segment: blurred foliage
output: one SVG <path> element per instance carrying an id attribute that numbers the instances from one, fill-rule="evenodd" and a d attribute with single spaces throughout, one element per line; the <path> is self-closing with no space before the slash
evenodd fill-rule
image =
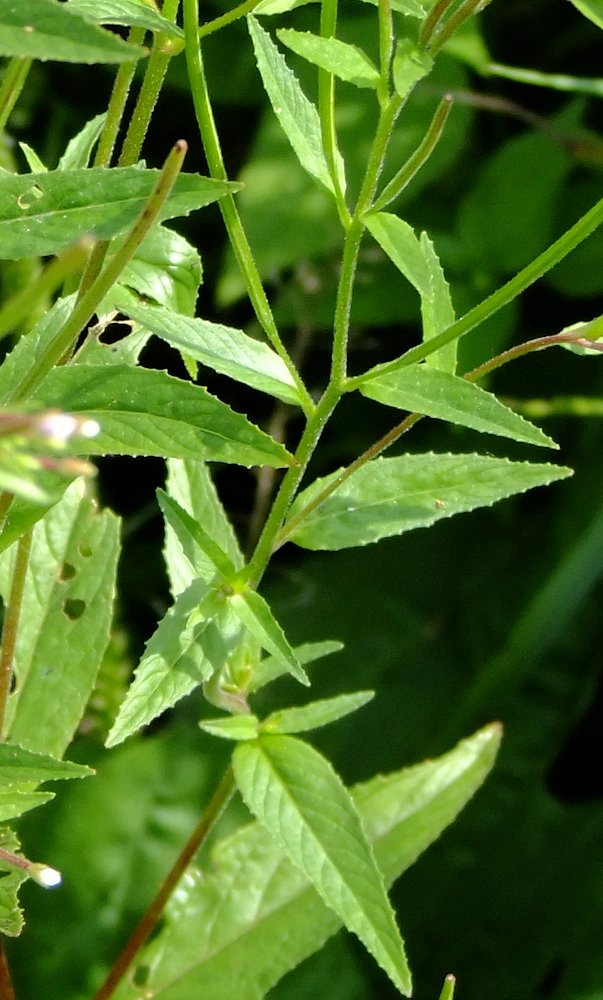
<path id="1" fill-rule="evenodd" d="M 487 785 L 458 821 L 403 878 L 394 893 L 419 999 L 436 997 L 446 972 L 457 974 L 456 1000 L 599 1000 L 603 995 L 603 782 L 600 775 L 603 528 L 602 423 L 558 416 L 545 423 L 576 476 L 547 490 L 367 549 L 319 555 L 284 550 L 273 566 L 266 591 L 291 640 L 342 639 L 346 648 L 313 669 L 313 697 L 325 697 L 346 689 L 375 687 L 379 695 L 360 714 L 317 733 L 314 740 L 350 782 L 440 753 L 480 723 L 500 717 L 506 730 L 501 759 Z M 103 500 L 127 518 L 120 590 L 120 626 L 73 758 L 99 768 L 96 783 L 75 783 L 37 819 L 34 811 L 20 825 L 24 847 L 33 857 L 43 850 L 64 873 L 66 886 L 51 897 L 25 887 L 28 927 L 8 949 L 19 995 L 54 1000 L 81 1000 L 94 988 L 195 822 L 220 770 L 215 747 L 195 726 L 200 698 L 195 694 L 146 735 L 102 756 L 97 738 L 132 662 L 168 601 L 154 491 L 165 473 L 157 460 L 102 460 L 98 485 Z M 415 92 L 393 144 L 389 172 L 418 143 L 442 94 L 452 92 L 456 103 L 437 153 L 399 201 L 412 225 L 429 229 L 441 257 L 458 311 L 470 307 L 559 235 L 600 194 L 603 153 L 595 130 L 600 100 L 522 84 L 471 69 L 471 45 L 443 57 L 434 76 Z M 229 169 L 247 182 L 238 204 L 290 345 L 296 343 L 311 385 L 324 383 L 338 259 L 336 217 L 321 195 L 293 166 L 282 136 L 265 106 L 244 29 L 237 24 L 207 41 L 208 73 Z M 482 15 L 483 40 L 493 62 L 581 76 L 600 74 L 600 38 L 595 27 L 564 0 L 495 0 Z M 524 297 L 461 342 L 461 370 L 466 370 L 501 348 L 601 313 L 603 232 L 597 232 Z M 110 70 L 47 64 L 36 65 L 12 122 L 13 132 L 52 166 L 81 124 L 104 108 Z M 366 244 L 361 260 L 353 309 L 353 368 L 357 371 L 394 356 L 416 339 L 417 297 L 375 246 Z M 270 992 L 275 1000 L 323 995 L 331 1000 L 394 996 L 390 985 L 353 940 L 340 935 Z M 505 397 L 523 399 L 575 394 L 602 396 L 602 368 L 560 351 L 537 355 L 495 374 L 492 384 Z M 181 227 L 201 250 L 205 279 L 198 311 L 206 317 L 253 326 L 216 211 Z M 346 399 L 328 429 L 310 472 L 323 475 L 354 457 L 397 420 L 395 414 L 357 397 Z M 202 166 L 181 61 L 173 61 L 145 154 L 152 166 L 181 134 L 191 141 L 188 170 Z M 354 188 L 354 162 L 364 158 L 368 136 L 366 96 L 342 83 L 339 126 Z M 221 468 L 216 482 L 244 541 L 254 498 L 251 473 Z M 472 433 L 423 422 L 402 447 L 463 451 Z M 244 391 L 205 371 L 201 378 L 261 423 L 271 416 Z M 343 39 L 365 42 L 374 22 L 361 3 L 342 9 Z M 300 697 L 290 681 L 281 681 L 278 701 L 264 695 L 260 707 L 269 710 Z M 303 30 L 316 22 L 314 6 L 294 10 L 285 23 Z M 2 287 L 20 287 L 18 269 L 2 264 Z M 181 365 L 176 355 L 150 346 L 165 367 Z M 227 9 L 227 3 L 205 6 L 206 19 Z M 224 819 L 221 832 L 238 821 L 239 805 Z M 309 90 L 312 79 L 291 59 Z"/>

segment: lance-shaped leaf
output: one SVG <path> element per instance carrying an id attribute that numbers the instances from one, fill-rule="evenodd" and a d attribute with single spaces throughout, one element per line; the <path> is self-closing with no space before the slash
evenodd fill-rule
<path id="1" fill-rule="evenodd" d="M 540 429 L 501 403 L 493 394 L 462 378 L 419 363 L 359 384 L 362 394 L 387 405 L 412 412 L 416 412 L 480 431 L 510 438 L 514 440 L 551 448 L 558 447 L 554 441 Z"/>
<path id="2" fill-rule="evenodd" d="M 96 420 L 100 426 L 100 433 L 83 443 L 74 439 L 67 443 L 66 450 L 72 454 L 102 454 L 149 455 L 178 458 L 203 458 L 246 465 L 265 465 L 280 467 L 292 461 L 284 447 L 202 388 L 169 376 L 166 372 L 125 366 L 72 365 L 54 369 L 49 373 L 35 395 L 37 403 Z"/>
<path id="3" fill-rule="evenodd" d="M 571 475 L 573 470 L 559 466 L 527 463 L 474 454 L 436 454 L 430 453 L 379 459 L 362 466 L 295 527 L 290 536 L 297 544 L 309 549 L 337 549 L 366 544 L 420 527 L 424 527 L 455 514 L 490 505 L 499 500 Z M 316 481 L 299 495 L 291 509 L 291 519 L 314 501 L 339 475 L 335 473 Z"/>
<path id="4" fill-rule="evenodd" d="M 248 23 L 258 67 L 267 93 L 275 113 L 302 167 L 319 183 L 332 192 L 333 184 L 323 150 L 320 123 L 317 110 L 304 94 L 297 79 L 268 34 L 253 17 L 248 16 Z M 343 170 L 341 170 L 340 182 L 343 189 Z"/>
<path id="5" fill-rule="evenodd" d="M 603 28 L 603 4 L 602 0 L 571 0 L 575 7 L 586 17 L 601 28 Z"/>
<path id="6" fill-rule="evenodd" d="M 397 11 L 405 15 L 421 20 L 425 18 L 427 11 L 431 5 L 430 0 L 424 0 L 424 3 L 419 0 L 391 0 L 391 6 L 392 10 Z M 378 5 L 379 0 L 366 0 L 364 1 L 370 3 L 374 6 Z"/>
<path id="7" fill-rule="evenodd" d="M 409 224 L 391 213 L 379 212 L 366 216 L 366 226 L 389 258 L 420 294 L 423 325 L 423 340 L 429 340 L 452 324 L 455 318 L 449 287 L 432 244 L 425 232 L 418 239 Z M 454 373 L 456 365 L 456 342 L 452 342 L 428 357 L 427 363 L 442 370 Z"/>
<path id="8" fill-rule="evenodd" d="M 72 244 L 86 234 L 98 239 L 109 239 L 129 229 L 139 216 L 159 179 L 160 171 L 130 167 L 106 169 L 99 168 L 49 171 L 37 174 L 15 175 L 5 172 L 0 173 L 0 258 L 14 259 L 26 256 L 54 254 Z M 189 174 L 181 174 L 161 209 L 160 220 L 186 215 L 217 200 L 240 185 Z"/>
<path id="9" fill-rule="evenodd" d="M 191 870 L 168 905 L 164 926 L 154 942 L 141 954 L 140 963 L 149 972 L 145 985 L 160 1000 L 186 1000 L 203 991 L 214 1000 L 232 1000 L 233 968 L 246 970 L 237 983 L 237 1000 L 261 1000 L 286 973 L 319 948 L 341 927 L 341 921 L 323 902 L 300 871 L 291 865 L 271 835 L 258 824 L 251 824 L 215 846 L 209 870 L 200 875 Z M 452 821 L 482 783 L 493 764 L 500 739 L 500 728 L 495 726 L 484 729 L 442 757 L 369 781 L 351 791 L 379 866 L 389 884 L 407 869 Z M 116 1000 L 133 1000 L 140 992 L 126 982 L 116 991 Z"/>
<path id="10" fill-rule="evenodd" d="M 0 365 L 0 403 L 4 403 L 9 400 L 15 385 L 19 384 L 29 371 L 32 365 L 52 341 L 72 310 L 75 302 L 75 295 L 58 299 L 48 311 L 29 333 L 19 338 L 16 344 Z"/>
<path id="11" fill-rule="evenodd" d="M 182 30 L 160 14 L 154 7 L 142 0 L 67 0 L 67 7 L 87 20 L 99 24 L 133 26 L 142 27 L 154 32 L 158 32 L 182 38 Z"/>
<path id="12" fill-rule="evenodd" d="M 0 0 L 0 56 L 81 63 L 113 63 L 133 61 L 146 54 L 143 48 L 126 43 L 112 33 L 90 23 L 65 5 L 51 0 Z"/>
<path id="13" fill-rule="evenodd" d="M 101 133 L 106 120 L 106 112 L 93 118 L 85 124 L 78 134 L 69 141 L 66 148 L 57 165 L 57 170 L 73 170 L 87 167 L 93 149 Z"/>
<path id="14" fill-rule="evenodd" d="M 119 310 L 130 316 L 128 307 L 139 305 L 138 300 L 131 296 L 121 299 L 120 294 L 123 288 L 132 289 L 140 295 L 163 306 L 174 312 L 194 316 L 198 292 L 202 278 L 201 260 L 196 249 L 175 231 L 163 226 L 155 226 L 123 270 L 117 283 L 104 301 L 114 301 Z M 157 310 L 164 315 L 167 310 Z"/>
<path id="15" fill-rule="evenodd" d="M 335 912 L 349 930 L 354 931 L 403 995 L 410 995 L 411 982 L 403 945 L 376 861 L 368 843 L 352 798 L 329 763 L 315 749 L 291 736 L 262 736 L 256 742 L 240 744 L 234 751 L 233 766 L 237 784 L 247 806 L 267 828 L 288 857 L 307 877 L 324 902 Z"/>
<path id="16" fill-rule="evenodd" d="M 131 318 L 181 352 L 219 372 L 286 402 L 299 405 L 299 397 L 292 377 L 282 359 L 267 345 L 248 336 L 241 330 L 199 319 L 194 319 L 159 308 L 129 302 L 124 304 L 124 312 Z"/>
<path id="17" fill-rule="evenodd" d="M 230 605 L 251 634 L 257 638 L 265 650 L 282 661 L 293 676 L 304 685 L 309 685 L 309 680 L 287 639 L 281 627 L 274 617 L 267 602 L 255 590 L 247 589 L 242 592 L 233 594 L 229 599 Z"/>
<path id="18" fill-rule="evenodd" d="M 176 600 L 147 644 L 131 685 L 106 742 L 106 746 L 114 746 L 127 738 L 191 692 L 223 666 L 229 654 L 240 639 L 240 631 L 225 605 L 223 597 L 202 580 L 195 580 Z"/>
<path id="19" fill-rule="evenodd" d="M 369 57 L 357 46 L 343 42 L 333 37 L 321 37 L 309 32 L 300 32 L 293 29 L 279 29 L 277 33 L 278 38 L 290 49 L 310 62 L 343 80 L 360 87 L 375 88 L 379 81 L 379 72 Z"/>
<path id="20" fill-rule="evenodd" d="M 396 91 L 401 97 L 406 97 L 418 81 L 428 74 L 433 66 L 433 60 L 425 51 L 410 39 L 406 38 L 397 41 L 393 64 L 393 78 Z"/>
<path id="21" fill-rule="evenodd" d="M 37 782 L 84 777 L 90 775 L 94 772 L 88 767 L 67 761 L 61 761 L 46 754 L 33 752 L 16 745 L 3 742 L 0 746 L 0 784 L 9 785 L 33 781 Z"/>
<path id="22" fill-rule="evenodd" d="M 360 691 L 312 702 L 303 706 L 281 709 L 270 714 L 262 723 L 262 733 L 295 733 L 308 731 L 327 725 L 344 717 L 354 712 L 372 700 L 375 691 Z"/>
<path id="23" fill-rule="evenodd" d="M 287 666 L 279 656 L 266 656 L 255 667 L 248 686 L 248 691 L 253 692 L 258 690 L 267 684 L 289 673 Z M 343 643 L 333 640 L 326 640 L 302 644 L 294 648 L 294 653 L 301 665 L 308 664 L 343 649 Z"/>
<path id="24" fill-rule="evenodd" d="M 0 787 L 0 821 L 4 821 L 21 816 L 24 813 L 53 799 L 55 793 L 23 790 L 18 786 L 12 786 L 8 787 Z"/>
<path id="25" fill-rule="evenodd" d="M 258 718 L 250 713 L 212 719 L 202 719 L 199 724 L 202 729 L 209 734 L 223 738 L 237 741 L 254 740 L 258 734 L 259 722 Z"/>
<path id="26" fill-rule="evenodd" d="M 243 566 L 243 559 L 233 530 L 218 496 L 208 466 L 200 460 L 168 460 L 167 490 L 177 503 L 193 517 L 227 555 L 237 570 Z M 173 596 L 179 594 L 197 578 L 210 582 L 214 578 L 215 570 L 213 563 L 207 558 L 199 547 L 187 548 L 186 554 L 173 529 L 166 523 L 166 536 L 164 554 Z"/>
<path id="27" fill-rule="evenodd" d="M 73 737 L 91 694 L 109 637 L 119 544 L 119 520 L 108 510 L 99 513 L 95 502 L 85 496 L 85 484 L 76 479 L 58 504 L 51 508 L 34 529 L 14 658 L 15 687 L 9 698 L 7 709 L 7 730 L 10 741 L 30 750 L 60 757 Z M 12 553 L 5 553 L 0 560 L 0 584 L 5 601 L 11 580 Z"/>
<path id="28" fill-rule="evenodd" d="M 160 488 L 157 492 L 158 502 L 167 524 L 171 527 L 182 547 L 184 553 L 191 565 L 194 565 L 196 558 L 196 550 L 199 550 L 208 562 L 210 567 L 208 574 L 211 580 L 217 573 L 221 578 L 226 578 L 234 574 L 236 567 L 227 555 L 214 540 L 201 523 L 197 521 L 172 498 Z"/>
<path id="29" fill-rule="evenodd" d="M 47 168 L 33 148 L 26 143 L 20 141 L 18 144 L 26 160 L 31 172 L 46 172 Z"/>

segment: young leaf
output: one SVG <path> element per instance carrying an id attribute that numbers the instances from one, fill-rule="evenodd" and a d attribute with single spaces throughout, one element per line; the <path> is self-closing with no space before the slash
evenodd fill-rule
<path id="1" fill-rule="evenodd" d="M 376 378 L 359 385 L 360 391 L 367 397 L 396 408 L 424 414 L 477 430 L 540 446 L 556 448 L 556 443 L 541 430 L 501 403 L 493 394 L 466 380 L 435 368 L 417 364 Z"/>
<path id="2" fill-rule="evenodd" d="M 159 32 L 173 36 L 182 37 L 183 33 L 181 29 L 159 13 L 155 7 L 140 0 L 67 0 L 67 7 L 87 20 L 99 24 L 133 26 L 142 27 L 154 32 Z"/>
<path id="3" fill-rule="evenodd" d="M 243 559 L 231 525 L 220 502 L 207 465 L 199 460 L 168 460 L 168 476 L 166 485 L 169 495 L 199 523 L 203 524 L 204 529 L 226 554 L 237 570 L 243 566 Z M 208 583 L 213 579 L 215 571 L 213 564 L 197 546 L 185 553 L 172 528 L 166 523 L 166 537 L 164 553 L 173 596 L 185 590 L 198 576 Z"/>
<path id="4" fill-rule="evenodd" d="M 80 63 L 112 63 L 134 61 L 146 54 L 143 48 L 126 43 L 112 33 L 92 24 L 55 0 L 21 0 L 17 3 L 12 0 L 0 0 L 0 55 L 12 57 Z"/>
<path id="5" fill-rule="evenodd" d="M 157 492 L 158 502 L 167 524 L 171 527 L 181 545 L 185 555 L 191 565 L 195 564 L 198 549 L 209 565 L 207 575 L 210 580 L 214 578 L 216 573 L 223 579 L 234 574 L 236 567 L 199 521 L 197 521 L 172 498 L 160 488 Z"/>
<path id="6" fill-rule="evenodd" d="M 7 785 L 32 781 L 36 783 L 51 780 L 79 778 L 91 775 L 93 771 L 88 767 L 74 763 L 59 760 L 45 754 L 33 752 L 16 745 L 3 742 L 0 746 L 0 784 Z"/>
<path id="7" fill-rule="evenodd" d="M 14 661 L 16 685 L 9 698 L 7 709 L 7 730 L 10 741 L 33 751 L 60 757 L 73 737 L 91 693 L 109 637 L 119 544 L 119 521 L 109 510 L 99 512 L 94 502 L 86 497 L 84 483 L 77 479 L 67 490 L 61 501 L 51 508 L 34 529 Z M 0 560 L 0 578 L 3 596 L 6 601 L 11 575 L 11 553 L 5 553 Z"/>
<path id="8" fill-rule="evenodd" d="M 18 144 L 26 160 L 31 172 L 46 172 L 47 168 L 33 148 L 24 142 L 19 142 Z"/>
<path id="9" fill-rule="evenodd" d="M 389 213 L 380 212 L 366 216 L 366 226 L 389 258 L 419 293 L 421 300 L 421 309 L 423 321 L 423 340 L 429 340 L 452 324 L 455 318 L 450 296 L 450 290 L 431 242 L 424 232 L 418 240 L 409 224 Z M 429 356 L 426 362 L 432 366 L 454 374 L 456 363 L 456 341 Z"/>
<path id="10" fill-rule="evenodd" d="M 17 785 L 6 788 L 0 787 L 0 821 L 4 821 L 21 816 L 24 813 L 53 799 L 54 793 L 23 790 Z"/>
<path id="11" fill-rule="evenodd" d="M 599 316 L 592 320 L 587 322 L 577 323 L 563 329 L 560 333 L 565 333 L 574 335 L 584 341 L 593 341 L 593 348 L 589 347 L 586 343 L 579 344 L 570 342 L 560 343 L 561 346 L 573 353 L 583 356 L 601 356 L 603 352 L 603 316 Z M 595 344 L 599 344 L 599 348 L 594 347 Z"/>
<path id="12" fill-rule="evenodd" d="M 105 301 L 115 301 L 116 306 L 128 316 L 128 305 L 139 305 L 137 298 L 128 296 L 123 303 L 119 296 L 123 288 L 131 289 L 147 299 L 166 307 L 173 312 L 194 316 L 198 292 L 202 279 L 202 266 L 198 251 L 179 234 L 164 226 L 156 226 L 151 231 L 121 274 L 119 280 Z"/>
<path id="13" fill-rule="evenodd" d="M 87 168 L 92 151 L 102 131 L 106 118 L 106 112 L 93 118 L 86 123 L 78 134 L 69 141 L 63 154 L 57 166 L 57 170 L 71 170 Z"/>
<path id="14" fill-rule="evenodd" d="M 289 672 L 287 665 L 278 656 L 266 656 L 254 668 L 248 687 L 250 693 L 256 691 Z M 343 643 L 332 640 L 325 640 L 316 642 L 306 643 L 294 648 L 294 653 L 298 661 L 302 665 L 310 663 L 343 649 Z"/>
<path id="15" fill-rule="evenodd" d="M 327 908 L 302 874 L 283 857 L 283 853 L 270 834 L 257 824 L 251 824 L 215 846 L 209 870 L 201 875 L 190 870 L 167 908 L 163 929 L 139 959 L 148 972 L 146 987 L 159 1000 L 187 1000 L 203 991 L 214 1000 L 231 1000 L 233 967 L 246 969 L 237 984 L 237 1000 L 255 1000 L 266 995 L 284 975 L 325 943 L 341 927 L 337 916 Z M 369 841 L 373 844 L 377 861 L 389 885 L 447 828 L 484 780 L 494 762 L 500 739 L 500 727 L 491 725 L 443 756 L 385 776 L 379 776 L 351 791 Z M 129 985 L 116 993 L 116 1000 L 126 1000 L 132 996 Z"/>
<path id="16" fill-rule="evenodd" d="M 402 97 L 406 97 L 418 81 L 428 74 L 433 66 L 433 59 L 410 39 L 405 38 L 397 41 L 393 64 L 393 78 L 396 91 Z"/>
<path id="17" fill-rule="evenodd" d="M 302 167 L 316 180 L 328 190 L 333 192 L 333 185 L 323 150 L 319 117 L 315 107 L 304 95 L 295 76 L 267 33 L 253 17 L 249 16 L 247 20 L 254 48 L 257 64 L 267 93 L 275 113 Z"/>
<path id="18" fill-rule="evenodd" d="M 203 458 L 246 465 L 266 465 L 277 467 L 290 464 L 291 458 L 283 447 L 239 414 L 201 388 L 170 376 L 166 372 L 125 366 L 71 365 L 52 370 L 35 394 L 37 403 L 96 420 L 101 428 L 99 435 L 84 442 L 73 440 L 67 443 L 66 450 L 72 454 L 106 454 L 151 455 L 179 458 Z"/>
<path id="19" fill-rule="evenodd" d="M 240 636 L 219 595 L 202 580 L 196 580 L 178 597 L 148 642 L 130 687 L 106 742 L 108 748 L 123 741 L 192 691 L 222 667 Z"/>
<path id="20" fill-rule="evenodd" d="M 257 738 L 259 722 L 256 716 L 249 714 L 231 716 L 212 719 L 202 719 L 199 724 L 202 729 L 210 735 L 237 741 L 253 740 Z"/>
<path id="21" fill-rule="evenodd" d="M 286 665 L 289 672 L 302 684 L 309 685 L 309 680 L 280 626 L 274 617 L 266 601 L 255 590 L 247 589 L 240 593 L 235 593 L 229 599 L 230 606 L 249 630 L 251 634 L 257 638 L 265 650 L 278 658 Z"/>
<path id="22" fill-rule="evenodd" d="M 175 348 L 214 370 L 293 405 L 299 405 L 299 397 L 292 377 L 281 358 L 267 345 L 250 337 L 240 330 L 200 319 L 193 319 L 155 307 L 133 304 L 125 305 L 126 314 Z"/>
<path id="23" fill-rule="evenodd" d="M 109 239 L 127 230 L 138 218 L 158 180 L 160 171 L 135 167 L 48 171 L 36 174 L 14 175 L 7 172 L 0 174 L 0 258 L 15 259 L 25 256 L 54 254 L 86 235 L 99 239 Z M 180 174 L 162 208 L 160 220 L 188 214 L 217 200 L 240 185 L 189 174 Z"/>
<path id="24" fill-rule="evenodd" d="M 573 470 L 559 466 L 518 462 L 474 454 L 435 454 L 429 453 L 378 459 L 358 469 L 291 532 L 291 539 L 303 547 L 313 549 L 337 549 L 366 544 L 432 524 L 455 514 L 490 505 L 499 500 L 571 475 Z M 339 474 L 335 473 L 315 482 L 298 496 L 291 509 L 291 519 L 314 500 Z"/>
<path id="25" fill-rule="evenodd" d="M 588 18 L 599 27 L 603 29 L 603 0 L 570 0 L 574 5 L 584 16 Z"/>
<path id="26" fill-rule="evenodd" d="M 295 733 L 309 731 L 329 724 L 354 712 L 372 700 L 375 691 L 359 691 L 313 702 L 303 706 L 278 710 L 270 714 L 262 723 L 261 728 L 263 733 Z"/>
<path id="27" fill-rule="evenodd" d="M 379 870 L 350 795 L 329 763 L 315 749 L 291 736 L 261 736 L 256 742 L 240 744 L 233 753 L 233 766 L 237 783 L 246 805 L 267 828 L 293 864 L 303 872 L 322 899 L 360 939 L 402 994 L 410 995 L 411 982 L 403 945 Z"/>
<path id="28" fill-rule="evenodd" d="M 379 81 L 379 71 L 366 54 L 357 46 L 342 42 L 334 37 L 321 37 L 309 32 L 300 32 L 293 29 L 279 29 L 277 33 L 278 38 L 290 49 L 310 62 L 322 68 L 338 77 L 359 87 L 376 88 Z"/>

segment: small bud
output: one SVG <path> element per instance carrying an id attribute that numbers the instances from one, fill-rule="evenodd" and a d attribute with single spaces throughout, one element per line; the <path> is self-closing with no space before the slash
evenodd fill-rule
<path id="1" fill-rule="evenodd" d="M 41 886 L 45 888 L 53 888 L 59 886 L 62 881 L 62 877 L 59 871 L 51 867 L 41 863 L 31 863 L 28 874 L 35 881 Z"/>

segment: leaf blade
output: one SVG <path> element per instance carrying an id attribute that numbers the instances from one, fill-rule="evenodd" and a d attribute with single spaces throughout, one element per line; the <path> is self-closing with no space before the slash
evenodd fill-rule
<path id="1" fill-rule="evenodd" d="M 254 590 L 247 589 L 242 592 L 233 594 L 229 599 L 230 605 L 246 627 L 261 643 L 268 652 L 277 657 L 286 665 L 289 672 L 301 683 L 307 686 L 310 682 L 299 662 L 282 629 L 274 617 L 267 602 Z"/>

